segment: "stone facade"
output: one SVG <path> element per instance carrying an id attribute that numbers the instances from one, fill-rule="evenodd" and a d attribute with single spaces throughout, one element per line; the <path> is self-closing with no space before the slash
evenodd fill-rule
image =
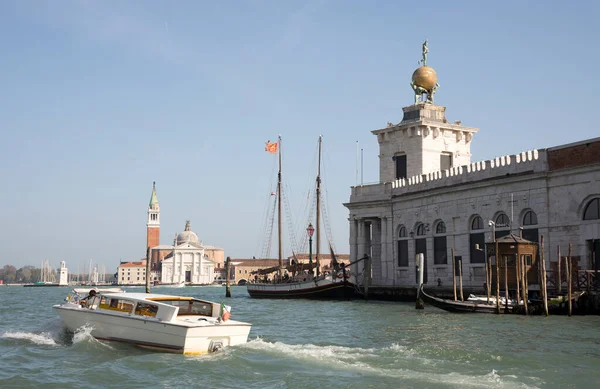
<path id="1" fill-rule="evenodd" d="M 120 264 L 117 270 L 117 283 L 120 285 L 142 285 L 146 283 L 146 260 L 142 259 L 141 261 L 137 262 L 125 262 Z"/>
<path id="2" fill-rule="evenodd" d="M 400 124 L 374 131 L 380 146 L 380 184 L 352 187 L 350 201 L 344 205 L 349 209 L 350 247 L 350 260 L 354 261 L 366 254 L 371 255 L 373 285 L 390 285 L 412 287 L 416 285 L 415 255 L 422 251 L 426 257 L 426 282 L 433 285 L 452 286 L 452 248 L 455 256 L 461 258 L 464 286 L 479 287 L 485 282 L 485 265 L 479 256 L 486 243 L 494 240 L 493 234 L 522 233 L 524 237 L 536 241 L 543 235 L 545 239 L 544 253 L 547 262 L 557 260 L 557 246 L 566 254 L 570 243 L 581 268 L 592 268 L 595 253 L 592 242 L 600 240 L 600 220 L 583 220 L 584 209 L 593 200 L 600 197 L 600 138 L 473 163 L 470 159 L 470 144 L 477 129 L 463 127 L 459 124 L 446 124 L 441 107 L 424 104 L 405 108 L 405 118 Z M 407 155 L 407 178 L 398 178 L 393 157 L 403 153 Z M 441 153 L 452 153 L 452 164 L 449 169 L 439 170 Z M 436 123 L 423 118 L 432 115 L 442 121 Z M 360 271 L 364 265 L 361 261 L 354 271 Z"/>

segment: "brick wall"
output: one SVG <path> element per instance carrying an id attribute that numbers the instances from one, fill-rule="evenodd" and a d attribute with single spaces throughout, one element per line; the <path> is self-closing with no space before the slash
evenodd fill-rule
<path id="1" fill-rule="evenodd" d="M 160 234 L 160 228 L 152 228 L 148 227 L 147 230 L 147 248 L 155 247 L 159 245 L 160 244 L 159 240 Z"/>
<path id="2" fill-rule="evenodd" d="M 591 141 L 593 142 L 584 143 L 557 149 L 548 149 L 548 162 L 549 170 L 556 170 L 600 163 L 600 141 Z"/>

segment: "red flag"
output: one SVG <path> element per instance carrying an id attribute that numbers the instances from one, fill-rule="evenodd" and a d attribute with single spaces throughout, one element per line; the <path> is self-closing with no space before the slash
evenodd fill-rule
<path id="1" fill-rule="evenodd" d="M 267 141 L 266 144 L 265 151 L 266 151 L 273 154 L 277 153 L 278 146 L 278 142 L 272 143 L 269 141 Z"/>

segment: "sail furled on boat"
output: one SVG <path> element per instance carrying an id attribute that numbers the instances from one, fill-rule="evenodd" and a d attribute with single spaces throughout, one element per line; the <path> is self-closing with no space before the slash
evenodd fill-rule
<path id="1" fill-rule="evenodd" d="M 266 151 L 273 154 L 277 153 L 278 147 L 279 142 L 276 142 L 272 143 L 269 141 L 266 142 L 265 151 Z"/>
<path id="2" fill-rule="evenodd" d="M 333 269 L 337 269 L 339 266 L 339 262 L 338 262 L 333 249 L 333 248 L 330 241 L 329 243 L 329 247 L 331 256 L 331 268 Z"/>

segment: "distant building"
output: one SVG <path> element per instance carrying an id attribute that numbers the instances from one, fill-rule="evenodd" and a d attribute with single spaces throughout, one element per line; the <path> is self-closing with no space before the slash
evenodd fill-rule
<path id="1" fill-rule="evenodd" d="M 151 283 L 163 283 L 167 284 L 185 282 L 191 284 L 209 284 L 215 282 L 216 278 L 215 271 L 215 263 L 220 265 L 224 263 L 224 250 L 214 246 L 205 246 L 198 238 L 197 234 L 191 230 L 190 221 L 186 222 L 184 231 L 177 235 L 173 245 L 160 244 L 160 208 L 157 196 L 155 182 L 152 191 L 147 213 L 147 242 L 146 246 L 147 258 L 150 258 L 151 278 Z M 117 283 L 124 285 L 129 284 L 146 284 L 146 257 L 139 262 L 122 262 L 117 271 Z"/>
<path id="2" fill-rule="evenodd" d="M 263 279 L 272 280 L 277 273 L 275 272 L 260 276 L 251 273 L 259 270 L 263 270 L 279 266 L 279 259 L 253 259 L 231 259 L 231 265 L 233 276 L 230 281 L 236 284 L 248 282 L 255 280 L 265 280 Z M 331 254 L 319 254 L 320 269 L 321 273 L 331 270 Z M 299 263 L 310 263 L 309 254 L 297 254 L 295 258 Z M 349 264 L 349 254 L 336 254 L 336 259 L 341 263 Z M 294 257 L 291 256 L 283 259 L 283 267 L 287 266 L 291 264 Z M 313 263 L 316 260 L 313 254 Z"/>
<path id="3" fill-rule="evenodd" d="M 231 264 L 234 277 L 230 282 L 237 284 L 248 282 L 255 279 L 255 275 L 252 275 L 252 272 L 269 268 L 279 265 L 279 259 L 231 259 Z M 266 276 L 268 280 L 272 280 L 276 273 L 267 274 Z M 285 260 L 284 265 L 288 262 Z M 265 275 L 261 277 L 264 279 Z"/>
<path id="4" fill-rule="evenodd" d="M 215 281 L 214 272 L 214 263 L 205 252 L 205 248 L 199 240 L 197 235 L 191 230 L 190 222 L 187 221 L 184 231 L 177 236 L 175 244 L 171 249 L 171 253 L 165 256 L 161 262 L 161 283 L 166 284 L 184 282 L 194 284 L 210 284 Z"/>
<path id="5" fill-rule="evenodd" d="M 65 286 L 69 285 L 68 274 L 68 269 L 67 269 L 65 261 L 61 261 L 60 263 L 59 276 L 59 285 L 61 286 Z"/>
<path id="6" fill-rule="evenodd" d="M 146 283 L 146 259 L 144 258 L 137 262 L 122 262 L 119 266 L 117 272 L 117 283 L 120 285 L 141 285 Z"/>

